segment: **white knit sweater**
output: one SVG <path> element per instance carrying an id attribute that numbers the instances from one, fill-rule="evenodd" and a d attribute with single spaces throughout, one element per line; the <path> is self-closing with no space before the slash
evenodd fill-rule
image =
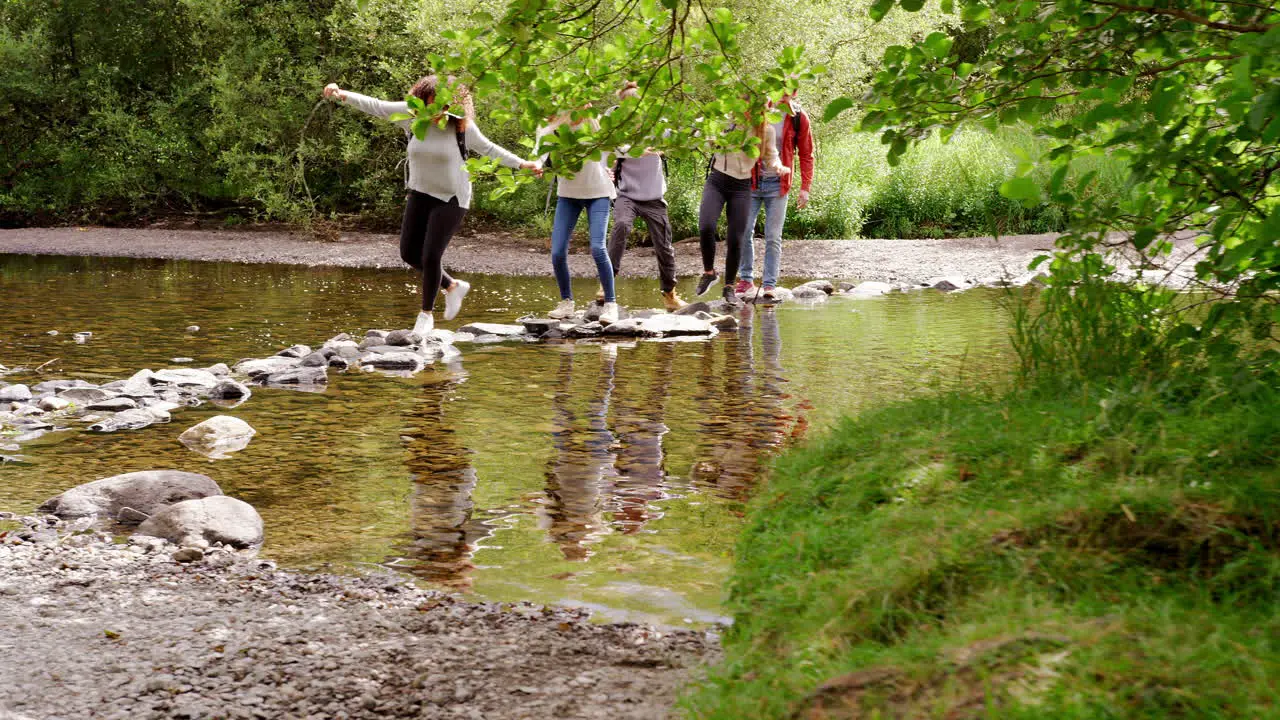
<path id="1" fill-rule="evenodd" d="M 409 173 L 406 187 L 446 202 L 456 197 L 459 207 L 469 208 L 472 192 L 470 177 L 458 148 L 454 120 L 443 129 L 431 124 L 423 140 L 419 140 L 410 133 L 407 154 Z M 523 161 L 512 153 L 489 140 L 473 121 L 468 123 L 465 136 L 468 151 L 498 159 L 505 167 L 518 168 Z M 344 103 L 373 116 L 387 119 L 395 113 L 408 113 L 407 103 L 386 101 L 343 90 L 339 96 Z M 395 123 L 409 132 L 412 120 L 402 120 Z"/>

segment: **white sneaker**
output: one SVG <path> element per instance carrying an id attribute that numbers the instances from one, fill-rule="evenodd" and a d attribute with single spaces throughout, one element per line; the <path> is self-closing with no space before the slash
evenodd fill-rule
<path id="1" fill-rule="evenodd" d="M 575 305 L 572 299 L 561 300 L 557 307 L 548 313 L 548 317 L 555 319 L 563 319 L 572 316 L 575 312 Z"/>
<path id="2" fill-rule="evenodd" d="M 417 317 L 413 330 L 414 333 L 425 339 L 429 333 L 433 330 L 434 324 L 433 313 L 425 311 L 421 311 Z"/>
<path id="3" fill-rule="evenodd" d="M 471 287 L 468 282 L 461 280 L 456 280 L 454 286 L 449 290 L 445 292 L 445 304 L 444 319 L 447 321 L 453 320 L 459 312 L 462 302 Z"/>
<path id="4" fill-rule="evenodd" d="M 602 325 L 606 326 L 617 322 L 619 315 L 619 309 L 616 302 L 605 302 L 599 316 L 599 321 Z"/>

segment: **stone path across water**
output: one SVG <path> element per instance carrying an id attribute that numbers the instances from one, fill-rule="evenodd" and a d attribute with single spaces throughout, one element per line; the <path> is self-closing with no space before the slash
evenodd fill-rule
<path id="1" fill-rule="evenodd" d="M 713 662 L 718 651 L 715 636 L 693 631 L 663 631 L 641 625 L 594 625 L 578 610 L 460 601 L 441 593 L 419 590 L 395 575 L 340 577 L 278 571 L 271 562 L 219 552 L 187 565 L 170 559 L 173 546 L 117 545 L 103 532 L 52 526 L 53 518 L 27 517 L 21 526 L 0 512 L 0 704 L 3 720 L 45 720 L 86 717 L 139 720 L 166 718 L 399 718 L 484 719 L 605 718 L 616 720 L 666 717 L 678 690 L 700 663 Z"/>

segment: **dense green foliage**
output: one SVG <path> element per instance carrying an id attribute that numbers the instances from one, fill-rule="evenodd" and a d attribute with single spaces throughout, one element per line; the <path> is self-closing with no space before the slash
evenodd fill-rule
<path id="1" fill-rule="evenodd" d="M 1280 32 L 1280 7 L 1273 3 L 1173 0 L 1135 4 L 1098 0 L 1044 3 L 1031 0 L 944 0 L 945 9 L 957 9 L 969 33 L 984 32 L 989 39 L 975 47 L 938 31 L 915 43 L 889 48 L 874 81 L 862 126 L 880 131 L 893 159 L 937 128 L 946 135 L 971 122 L 989 126 L 1026 124 L 1056 144 L 1041 164 L 1028 156 L 1017 176 L 1001 185 L 1004 196 L 1033 204 L 1045 196 L 1067 207 L 1069 233 L 1061 239 L 1057 266 L 1101 262 L 1093 254 L 1108 243 L 1108 231 L 1125 230 L 1125 244 L 1135 252 L 1159 258 L 1174 249 L 1169 237 L 1180 231 L 1203 232 L 1196 270 L 1199 278 L 1231 291 L 1239 302 L 1221 304 L 1206 320 L 1229 334 L 1241 328 L 1237 313 L 1252 314 L 1255 301 L 1267 303 L 1273 321 L 1280 320 L 1275 291 L 1280 288 Z M 1120 157 L 1134 168 L 1134 192 L 1119 194 L 1097 193 L 1091 176 L 1070 177 L 1074 161 L 1105 153 Z M 1045 164 L 1052 173 L 1046 188 L 1026 176 Z M 854 104 L 846 97 L 832 102 L 826 114 L 833 117 Z M 895 0 L 877 0 L 871 15 L 884 16 L 895 4 Z M 920 0 L 900 0 L 903 10 L 920 9 Z"/>
<path id="2" fill-rule="evenodd" d="M 226 222 L 348 216 L 381 228 L 394 227 L 400 211 L 404 137 L 397 129 L 328 104 L 315 106 L 320 86 L 329 81 L 372 95 L 396 99 L 429 66 L 431 53 L 445 55 L 460 44 L 440 36 L 440 28 L 492 27 L 476 11 L 501 12 L 498 3 L 470 0 L 456 3 L 341 0 L 253 5 L 228 1 L 141 0 L 107 8 L 90 0 L 12 0 L 0 9 L 0 115 L 14 120 L 0 125 L 0 224 L 81 221 L 130 222 L 172 212 L 206 214 Z M 1047 145 L 1018 128 L 988 135 L 976 132 L 909 156 L 901 167 L 890 168 L 873 136 L 854 132 L 850 121 L 815 123 L 819 137 L 818 171 L 811 208 L 790 214 L 787 234 L 800 237 L 927 236 L 1060 230 L 1067 210 L 1052 200 L 1027 209 L 995 192 L 1017 170 L 1019 152 L 1043 153 Z M 896 12 L 875 24 L 864 13 L 814 0 L 789 5 L 743 0 L 729 3 L 738 27 L 736 55 L 745 67 L 762 71 L 777 58 L 777 27 L 792 42 L 804 42 L 808 59 L 826 65 L 827 75 L 803 87 L 802 98 L 815 114 L 832 97 L 865 91 L 884 48 L 944 25 L 936 7 L 916 13 Z M 478 108 L 487 133 L 518 152 L 532 122 L 551 102 L 504 83 L 484 94 Z M 523 184 L 509 197 L 489 197 L 497 182 L 490 176 L 477 193 L 476 208 L 502 222 L 543 232 L 546 183 Z M 672 160 L 670 203 L 679 235 L 693 235 L 705 161 L 694 152 Z M 572 59 L 547 65 L 548 83 L 560 83 L 552 100 L 591 99 L 602 109 L 617 81 L 610 54 L 599 52 L 599 77 L 559 74 Z M 692 70 L 685 107 L 708 115 L 708 80 Z M 1109 164 L 1110 191 L 1124 191 L 1122 164 Z"/>

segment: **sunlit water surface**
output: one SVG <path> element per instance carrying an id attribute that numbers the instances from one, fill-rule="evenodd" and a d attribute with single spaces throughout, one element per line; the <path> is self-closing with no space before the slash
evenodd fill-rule
<path id="1" fill-rule="evenodd" d="M 111 434 L 57 431 L 21 448 L 30 465 L 0 465 L 0 509 L 28 512 L 49 496 L 82 482 L 129 471 L 168 468 L 208 473 L 230 494 L 252 503 L 264 517 L 267 537 L 262 553 L 285 566 L 341 571 L 380 564 L 482 599 L 585 605 L 605 617 L 677 624 L 721 621 L 724 586 L 746 498 L 760 485 L 768 461 L 784 447 L 821 431 L 837 418 L 922 393 L 984 381 L 1008 366 L 1007 324 L 996 293 L 976 291 L 953 295 L 930 292 L 743 311 L 741 331 L 695 342 L 461 345 L 464 360 L 405 379 L 357 372 L 333 373 L 325 393 L 263 389 L 231 412 L 205 406 L 183 410 L 167 425 Z M 191 358 L 188 368 L 269 355 L 293 343 L 317 345 L 337 333 L 406 326 L 415 309 L 413 277 L 402 271 L 43 257 L 0 256 L 0 365 L 35 367 L 56 359 L 42 375 L 14 374 L 9 382 L 71 377 L 106 383 L 145 368 L 173 367 L 172 358 Z M 468 321 L 502 322 L 555 304 L 552 279 L 472 276 L 474 288 L 454 328 Z M 176 436 L 201 420 L 223 412 L 237 415 L 259 431 L 247 450 L 213 461 L 183 448 Z M 621 304 L 652 307 L 658 300 L 655 281 L 619 282 Z M 578 297 L 591 297 L 594 283 L 577 282 Z M 93 339 L 78 345 L 70 334 L 88 330 Z"/>

